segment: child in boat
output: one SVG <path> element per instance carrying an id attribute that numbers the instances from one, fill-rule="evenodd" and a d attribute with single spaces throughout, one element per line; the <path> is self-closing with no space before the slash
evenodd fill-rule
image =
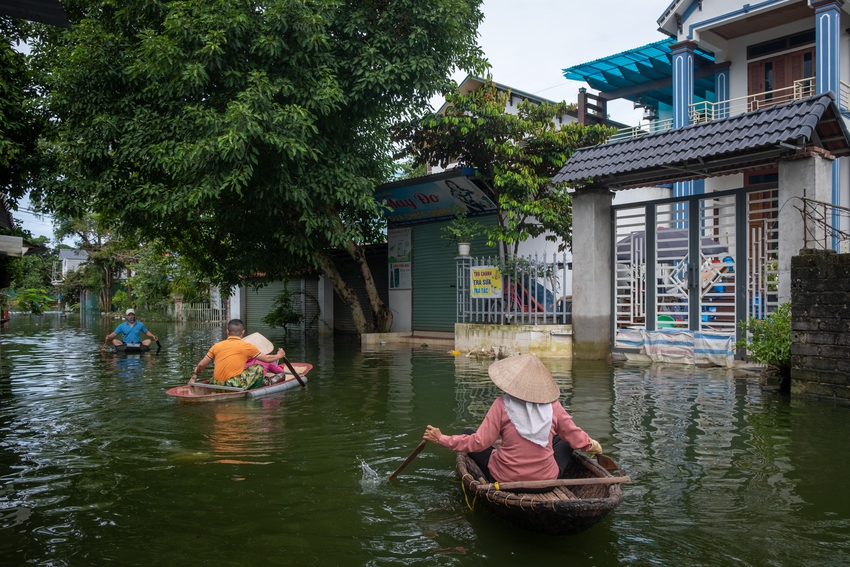
<path id="1" fill-rule="evenodd" d="M 285 367 L 279 365 L 274 362 L 265 362 L 254 359 L 250 359 L 245 364 L 245 369 L 248 369 L 250 366 L 258 364 L 264 368 L 264 385 L 266 385 L 281 381 L 284 377 L 286 371 Z"/>
<path id="2" fill-rule="evenodd" d="M 574 449 L 583 451 L 591 457 L 602 453 L 602 446 L 576 425 L 559 401 L 560 391 L 551 374 L 535 355 L 527 354 L 504 359 L 491 365 L 488 372 L 490 379 L 506 394 L 496 399 L 477 431 L 468 429 L 462 435 L 444 436 L 439 429 L 428 425 L 422 438 L 458 452 L 467 452 L 480 468 L 490 482 L 507 482 L 557 479 L 564 474 Z M 492 446 L 500 436 L 503 441 L 497 449 Z"/>

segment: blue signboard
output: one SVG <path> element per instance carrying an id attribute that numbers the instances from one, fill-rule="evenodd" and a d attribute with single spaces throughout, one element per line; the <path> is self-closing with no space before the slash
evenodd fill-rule
<path id="1" fill-rule="evenodd" d="M 497 207 L 490 198 L 467 177 L 460 175 L 454 178 L 427 181 L 427 176 L 418 183 L 375 190 L 375 198 L 389 209 L 384 213 L 388 221 L 395 226 L 453 218 L 457 208 L 468 213 L 470 217 L 497 213 Z"/>

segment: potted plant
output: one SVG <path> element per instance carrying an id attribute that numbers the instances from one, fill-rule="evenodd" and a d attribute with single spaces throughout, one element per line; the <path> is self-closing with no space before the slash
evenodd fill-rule
<path id="1" fill-rule="evenodd" d="M 441 229 L 444 238 L 458 245 L 458 256 L 469 256 L 472 238 L 483 228 L 479 223 L 471 221 L 467 218 L 467 212 L 455 206 L 455 215 L 454 219 Z"/>

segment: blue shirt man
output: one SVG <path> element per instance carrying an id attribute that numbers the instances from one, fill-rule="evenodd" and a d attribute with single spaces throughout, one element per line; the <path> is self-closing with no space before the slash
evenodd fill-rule
<path id="1" fill-rule="evenodd" d="M 147 346 L 151 345 L 151 339 L 158 341 L 158 337 L 149 332 L 143 323 L 135 320 L 135 312 L 132 308 L 126 310 L 125 314 L 126 320 L 119 325 L 114 331 L 106 336 L 106 340 L 115 339 L 112 341 L 115 346 L 119 346 L 123 344 L 136 344 L 141 343 Z M 151 338 L 142 341 L 141 336 L 141 332 Z M 119 334 L 123 334 L 123 340 L 115 338 Z"/>

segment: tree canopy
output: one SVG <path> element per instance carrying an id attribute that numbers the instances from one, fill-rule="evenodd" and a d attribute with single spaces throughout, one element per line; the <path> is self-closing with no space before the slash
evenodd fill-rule
<path id="1" fill-rule="evenodd" d="M 576 107 L 565 102 L 540 104 L 526 100 L 516 105 L 514 113 L 507 110 L 511 93 L 498 88 L 489 78 L 480 89 L 462 95 L 457 89 L 446 96 L 447 105 L 442 113 L 429 113 L 397 130 L 396 139 L 404 144 L 401 154 L 413 156 L 416 164 L 445 164 L 456 162 L 461 166 L 475 168 L 477 175 L 494 190 L 500 214 L 499 225 L 486 229 L 491 244 L 499 241 L 516 246 L 522 241 L 545 234 L 548 240 L 570 243 L 572 221 L 570 196 L 564 183 L 552 183 L 552 179 L 577 148 L 602 143 L 615 130 L 598 125 L 586 126 L 570 121 L 567 113 Z"/>
<path id="2" fill-rule="evenodd" d="M 53 174 L 41 193 L 48 208 L 76 217 L 88 209 L 115 219 L 122 230 L 133 231 L 140 240 L 157 238 L 219 284 L 232 287 L 251 274 L 269 279 L 315 267 L 330 278 L 338 294 L 350 305 L 362 333 L 369 328 L 353 290 L 343 281 L 328 251 L 342 248 L 359 264 L 374 316 L 373 328 L 387 331 L 393 316 L 378 296 L 364 257 L 363 244 L 382 241 L 381 211 L 372 197 L 374 187 L 394 174 L 390 128 L 425 108 L 430 98 L 447 87 L 447 77 L 454 68 L 473 70 L 484 67 L 475 32 L 482 18 L 479 0 L 312 0 L 182 0 L 164 3 L 151 0 L 71 0 L 65 5 L 74 24 L 70 30 L 44 29 L 32 46 L 53 127 L 44 150 L 52 160 Z"/>

